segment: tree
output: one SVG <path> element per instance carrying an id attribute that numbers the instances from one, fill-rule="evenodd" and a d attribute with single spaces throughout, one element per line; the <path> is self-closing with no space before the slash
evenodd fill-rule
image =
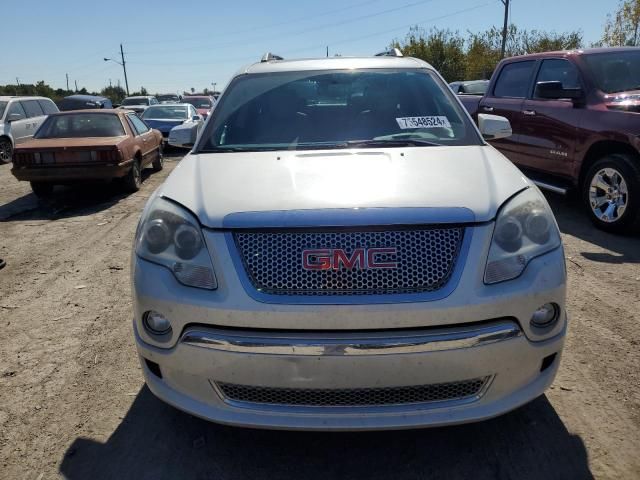
<path id="1" fill-rule="evenodd" d="M 440 72 L 447 81 L 463 80 L 465 64 L 464 40 L 458 33 L 448 30 L 432 29 L 428 31 L 416 26 L 410 29 L 404 40 L 396 40 L 392 42 L 391 48 L 400 48 L 404 55 L 422 59 L 429 63 Z"/>
<path id="2" fill-rule="evenodd" d="M 111 86 L 103 88 L 100 92 L 101 96 L 109 98 L 114 104 L 120 104 L 126 96 L 126 91 L 122 87 L 118 86 Z"/>
<path id="3" fill-rule="evenodd" d="M 640 18 L 640 0 L 624 0 L 619 3 L 617 11 L 613 15 L 609 14 L 605 23 L 604 31 L 602 39 L 595 45 L 600 46 L 637 46 L 640 40 L 639 36 Z"/>

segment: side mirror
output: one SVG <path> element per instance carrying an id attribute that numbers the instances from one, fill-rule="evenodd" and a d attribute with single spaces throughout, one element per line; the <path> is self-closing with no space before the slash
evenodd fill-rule
<path id="1" fill-rule="evenodd" d="M 21 120 L 26 118 L 25 116 L 19 113 L 12 113 L 8 115 L 7 120 L 8 123 L 12 123 L 10 122 Z"/>
<path id="2" fill-rule="evenodd" d="M 192 118 L 193 121 L 198 121 L 203 120 L 202 116 L 198 115 L 194 115 Z"/>
<path id="3" fill-rule="evenodd" d="M 575 100 L 583 97 L 583 92 L 581 88 L 569 88 L 571 89 L 564 88 L 562 82 L 558 81 L 548 81 L 544 82 L 537 82 L 535 90 L 535 95 L 537 98 L 550 99 L 570 99 Z"/>
<path id="4" fill-rule="evenodd" d="M 168 140 L 169 145 L 176 147 L 187 148 L 191 148 L 195 144 L 197 137 L 197 129 L 192 125 L 179 125 L 171 129 Z"/>
<path id="5" fill-rule="evenodd" d="M 494 140 L 502 138 L 506 138 L 512 135 L 512 129 L 509 120 L 501 116 L 485 114 L 478 114 L 478 127 L 484 139 L 489 140 Z"/>

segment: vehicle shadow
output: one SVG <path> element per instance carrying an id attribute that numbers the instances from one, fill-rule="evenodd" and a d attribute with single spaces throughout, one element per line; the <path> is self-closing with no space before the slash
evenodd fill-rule
<path id="1" fill-rule="evenodd" d="M 556 217 L 561 232 L 568 234 L 595 245 L 610 252 L 594 252 L 584 251 L 580 252 L 583 257 L 589 260 L 599 262 L 620 264 L 627 263 L 640 263 L 640 236 L 636 234 L 627 236 L 608 233 L 598 229 L 589 221 L 580 201 L 575 195 L 565 196 L 545 191 L 544 193 Z"/>
<path id="2" fill-rule="evenodd" d="M 61 460 L 60 473 L 68 480 L 131 479 L 285 479 L 416 479 L 420 478 L 473 479 L 586 479 L 593 478 L 588 466 L 586 449 L 580 437 L 569 433 L 545 396 L 511 413 L 485 422 L 445 428 L 379 432 L 323 433 L 257 430 L 227 427 L 210 423 L 181 412 L 156 399 L 145 385 L 139 393 L 125 418 L 105 444 L 86 438 L 76 438 Z"/>
<path id="3" fill-rule="evenodd" d="M 89 182 L 70 186 L 56 186 L 52 195 L 45 198 L 39 198 L 31 192 L 0 206 L 0 223 L 8 221 L 21 220 L 51 220 L 91 214 L 100 212 L 109 208 L 131 194 L 124 192 L 118 182 Z M 151 169 L 143 169 L 143 182 L 153 173 Z"/>

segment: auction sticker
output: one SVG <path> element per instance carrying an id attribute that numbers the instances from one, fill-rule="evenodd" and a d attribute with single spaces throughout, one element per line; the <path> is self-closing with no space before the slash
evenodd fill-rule
<path id="1" fill-rule="evenodd" d="M 395 118 L 398 124 L 401 129 L 426 128 L 443 128 L 441 127 L 450 128 L 451 126 L 447 116 L 421 116 L 419 117 L 409 117 Z"/>

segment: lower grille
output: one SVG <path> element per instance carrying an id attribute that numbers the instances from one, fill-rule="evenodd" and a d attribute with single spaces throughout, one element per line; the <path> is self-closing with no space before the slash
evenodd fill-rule
<path id="1" fill-rule="evenodd" d="M 479 395 L 492 377 L 484 377 L 475 379 L 456 382 L 413 386 L 377 388 L 335 389 L 304 389 L 259 387 L 217 382 L 216 384 L 226 400 L 254 404 L 309 407 L 348 407 L 371 406 L 391 406 L 437 402 L 468 399 Z"/>

